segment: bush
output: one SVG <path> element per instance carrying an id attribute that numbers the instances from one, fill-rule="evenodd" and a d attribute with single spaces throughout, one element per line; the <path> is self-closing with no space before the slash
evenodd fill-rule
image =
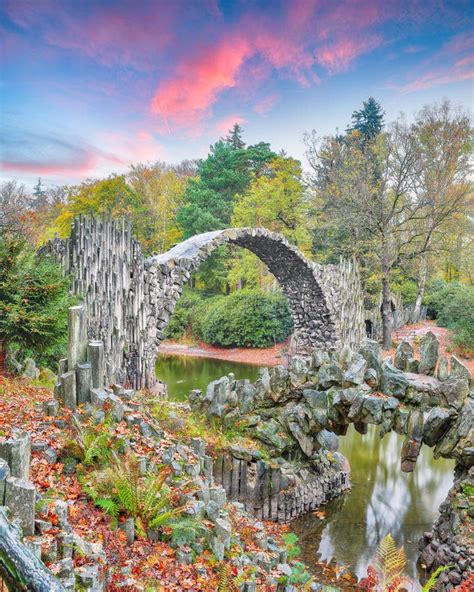
<path id="1" fill-rule="evenodd" d="M 470 351 L 474 351 L 474 288 L 455 282 L 449 283 L 438 280 L 431 284 L 427 298 L 428 310 L 429 314 L 432 318 L 436 318 L 439 325 L 451 329 L 454 334 L 454 342 L 459 346 Z"/>
<path id="2" fill-rule="evenodd" d="M 167 326 L 165 332 L 166 337 L 169 338 L 176 339 L 182 337 L 186 334 L 192 333 L 196 306 L 203 301 L 203 295 L 195 290 L 185 289 L 181 297 L 177 303 L 173 314 L 168 325 Z"/>
<path id="3" fill-rule="evenodd" d="M 56 261 L 48 257 L 37 257 L 34 249 L 21 239 L 8 237 L 0 239 L 0 340 L 4 347 L 9 346 L 21 350 L 21 354 L 32 356 L 39 365 L 47 365 L 57 360 L 58 353 L 64 354 L 67 346 L 67 309 L 73 302 L 69 295 L 69 279 L 63 276 L 60 266 Z"/>
<path id="4" fill-rule="evenodd" d="M 257 290 L 242 290 L 225 297 L 217 297 L 209 300 L 201 305 L 197 311 L 198 324 L 197 328 L 200 336 L 205 342 L 226 347 L 236 346 L 247 347 L 265 347 L 276 342 L 283 341 L 290 333 L 292 329 L 292 320 L 286 298 L 280 294 L 265 294 Z"/>

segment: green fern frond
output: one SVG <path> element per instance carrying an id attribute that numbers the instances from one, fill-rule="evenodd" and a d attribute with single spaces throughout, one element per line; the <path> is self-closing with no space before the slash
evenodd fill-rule
<path id="1" fill-rule="evenodd" d="M 97 498 L 94 503 L 98 507 L 114 518 L 117 518 L 119 513 L 119 509 L 116 503 L 112 499 L 104 498 Z"/>
<path id="2" fill-rule="evenodd" d="M 441 574 L 442 573 L 454 566 L 450 565 L 446 565 L 448 566 L 441 566 L 439 567 L 434 571 L 429 579 L 423 587 L 421 592 L 430 592 L 430 591 L 436 583 L 438 579 Z"/>

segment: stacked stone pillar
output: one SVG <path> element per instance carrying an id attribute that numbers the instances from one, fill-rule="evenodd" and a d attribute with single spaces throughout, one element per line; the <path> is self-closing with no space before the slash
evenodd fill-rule
<path id="1" fill-rule="evenodd" d="M 55 390 L 55 397 L 62 402 L 64 406 L 74 411 L 78 405 L 90 402 L 92 389 L 104 389 L 106 378 L 106 372 L 104 352 L 104 343 L 99 340 L 87 340 L 87 320 L 86 305 L 82 305 L 70 307 L 68 313 L 68 357 L 59 361 L 59 378 Z"/>

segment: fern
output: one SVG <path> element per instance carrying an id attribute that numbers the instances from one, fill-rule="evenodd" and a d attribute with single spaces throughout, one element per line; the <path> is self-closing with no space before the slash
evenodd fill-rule
<path id="1" fill-rule="evenodd" d="M 182 518 L 169 524 L 172 533 L 171 538 L 172 543 L 179 546 L 184 545 L 189 545 L 197 539 L 204 536 L 207 532 L 208 529 L 203 524 L 198 522 L 192 518 L 188 517 L 186 518 Z"/>
<path id="2" fill-rule="evenodd" d="M 402 578 L 406 563 L 406 558 L 403 546 L 397 549 L 395 542 L 390 532 L 379 544 L 375 559 L 375 563 L 380 579 L 381 589 L 384 590 L 396 581 Z"/>
<path id="3" fill-rule="evenodd" d="M 434 571 L 429 579 L 423 587 L 421 592 L 428 592 L 433 588 L 442 572 L 454 566 L 451 565 L 447 565 L 449 566 L 441 566 L 439 567 Z"/>
<path id="4" fill-rule="evenodd" d="M 119 508 L 117 504 L 113 500 L 105 498 L 97 498 L 94 502 L 96 506 L 104 511 L 112 517 L 112 518 L 117 519 L 119 512 Z"/>
<path id="5" fill-rule="evenodd" d="M 223 562 L 221 562 L 219 569 L 219 581 L 218 583 L 217 592 L 239 592 L 233 581 L 230 564 Z"/>

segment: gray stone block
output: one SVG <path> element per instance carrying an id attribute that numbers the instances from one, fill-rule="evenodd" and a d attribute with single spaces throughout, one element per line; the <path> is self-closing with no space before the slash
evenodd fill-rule
<path id="1" fill-rule="evenodd" d="M 88 362 L 85 362 L 77 364 L 76 369 L 76 380 L 77 400 L 77 404 L 80 405 L 90 401 L 90 390 L 92 387 L 92 375 L 91 364 Z"/>
<path id="2" fill-rule="evenodd" d="M 12 476 L 27 480 L 29 478 L 29 474 L 31 455 L 31 443 L 29 434 L 25 432 L 14 436 L 6 440 L 0 442 L 0 458 L 6 461 L 9 465 Z"/>
<path id="3" fill-rule="evenodd" d="M 9 508 L 11 518 L 19 523 L 25 536 L 33 535 L 35 526 L 35 512 L 36 490 L 32 483 L 23 479 L 12 477 L 6 479 L 5 500 L 5 505 Z"/>
<path id="4" fill-rule="evenodd" d="M 10 475 L 10 469 L 8 464 L 6 460 L 0 458 L 0 506 L 3 506 L 5 501 L 5 492 L 6 482 Z"/>
<path id="5" fill-rule="evenodd" d="M 68 409 L 75 410 L 77 406 L 76 385 L 76 376 L 74 371 L 69 371 L 61 375 L 60 374 L 61 390 L 61 399 L 63 403 Z"/>

